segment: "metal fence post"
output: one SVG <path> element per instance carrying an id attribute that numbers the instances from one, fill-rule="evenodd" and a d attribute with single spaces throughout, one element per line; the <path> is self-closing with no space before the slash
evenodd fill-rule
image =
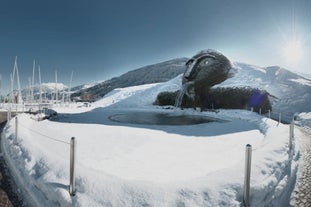
<path id="1" fill-rule="evenodd" d="M 271 117 L 271 110 L 269 109 L 268 114 L 269 120 Z"/>
<path id="2" fill-rule="evenodd" d="M 279 112 L 279 119 L 278 123 L 280 124 L 281 120 L 281 116 L 282 116 L 281 112 Z"/>
<path id="3" fill-rule="evenodd" d="M 9 108 L 7 113 L 8 117 L 7 116 L 7 121 L 10 121 L 11 119 L 11 108 Z"/>
<path id="4" fill-rule="evenodd" d="M 293 120 L 290 124 L 289 137 L 289 149 L 291 152 L 292 148 L 292 143 L 294 136 L 294 122 Z"/>
<path id="5" fill-rule="evenodd" d="M 294 139 L 295 133 L 294 134 L 295 130 L 295 123 L 293 119 L 292 126 L 292 139 Z"/>
<path id="6" fill-rule="evenodd" d="M 15 120 L 15 135 L 13 143 L 15 146 L 17 144 L 18 130 L 18 118 L 16 115 Z"/>
<path id="7" fill-rule="evenodd" d="M 261 116 L 262 112 L 262 109 L 260 107 L 259 109 L 259 113 Z"/>
<path id="8" fill-rule="evenodd" d="M 71 196 L 74 196 L 76 192 L 75 185 L 75 158 L 76 144 L 75 137 L 73 137 L 71 138 L 70 147 L 70 183 L 69 192 Z"/>
<path id="9" fill-rule="evenodd" d="M 251 166 L 252 148 L 253 147 L 249 144 L 246 145 L 245 157 L 246 155 L 245 162 L 245 171 L 244 188 L 244 193 L 243 197 L 244 205 L 247 207 L 249 206 L 249 200 L 250 188 L 250 184 Z"/>

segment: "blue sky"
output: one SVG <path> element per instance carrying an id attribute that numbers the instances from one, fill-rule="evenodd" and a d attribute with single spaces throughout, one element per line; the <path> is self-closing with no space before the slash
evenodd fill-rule
<path id="1" fill-rule="evenodd" d="M 59 80 L 68 85 L 71 71 L 74 71 L 73 85 L 108 79 L 139 67 L 179 57 L 190 57 L 200 50 L 211 48 L 221 51 L 231 59 L 261 66 L 278 65 L 304 73 L 311 73 L 311 61 L 306 57 L 310 56 L 311 42 L 311 25 L 309 21 L 311 17 L 311 1 L 288 0 L 278 1 L 263 0 L 259 1 L 243 0 L 187 0 L 159 0 L 155 1 L 137 0 L 128 1 L 124 0 L 55 0 L 51 1 L 33 0 L 22 1 L 18 0 L 0 0 L 0 73 L 2 77 L 2 89 L 7 91 L 9 87 L 9 75 L 12 71 L 15 56 L 18 56 L 18 62 L 21 81 L 23 87 L 27 84 L 32 72 L 32 64 L 34 59 L 40 64 L 43 82 L 54 82 L 54 71 L 58 70 Z M 303 56 L 299 62 L 289 63 L 282 52 L 282 48 L 293 38 L 299 40 L 303 49 Z"/>

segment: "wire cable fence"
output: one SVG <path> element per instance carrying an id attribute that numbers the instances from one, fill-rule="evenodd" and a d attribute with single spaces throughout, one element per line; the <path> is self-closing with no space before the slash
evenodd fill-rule
<path id="1" fill-rule="evenodd" d="M 291 111 L 286 112 L 279 110 L 278 112 L 277 110 L 273 111 L 269 110 L 268 113 L 263 114 L 262 115 L 261 110 L 260 108 L 258 114 L 265 117 L 278 121 L 278 125 L 279 127 L 279 123 L 289 124 L 288 150 L 289 158 L 288 156 L 289 162 L 288 161 L 290 167 L 291 163 L 291 159 L 292 160 L 295 153 L 295 148 L 294 137 L 295 137 L 294 133 L 295 121 L 297 113 L 295 112 L 289 112 Z M 246 145 L 245 168 L 245 177 L 243 189 L 243 203 L 245 207 L 249 207 L 251 204 L 250 199 L 251 191 L 250 193 L 251 187 L 250 179 L 251 163 L 251 153 L 269 144 L 269 142 L 266 142 L 266 143 L 262 145 L 255 148 L 254 147 L 253 149 L 251 145 Z M 311 130 L 311 128 L 307 127 L 307 129 Z M 249 148 L 251 149 L 246 149 Z"/>
<path id="2" fill-rule="evenodd" d="M 20 126 L 29 131 L 46 139 L 60 143 L 68 145 L 70 145 L 70 187 L 69 192 L 71 196 L 74 196 L 76 192 L 75 185 L 75 141 L 74 137 L 71 138 L 71 142 L 68 142 L 61 139 L 50 136 L 38 131 L 28 127 L 18 122 L 16 116 L 16 129 Z M 245 206 L 249 206 L 250 200 L 249 201 L 251 185 L 250 187 L 251 165 L 251 152 L 253 152 L 269 144 L 268 142 L 267 142 L 262 145 L 252 149 L 251 145 L 247 145 L 246 150 L 247 152 L 245 158 L 246 156 L 245 171 L 245 176 L 243 200 Z M 274 119 L 279 121 L 279 123 L 282 122 L 282 116 L 291 117 L 291 122 L 293 126 L 290 127 L 294 127 L 294 121 L 295 113 L 287 112 L 273 112 L 269 111 L 269 112 L 264 114 L 258 113 L 261 115 L 265 117 Z M 291 129 L 289 134 L 289 154 L 293 151 L 291 142 L 294 137 L 293 129 Z M 17 129 L 16 131 L 16 140 L 17 138 Z M 273 117 L 278 117 L 276 118 L 271 118 Z"/>
<path id="3" fill-rule="evenodd" d="M 257 113 L 262 116 L 272 119 L 279 122 L 279 123 L 290 124 L 297 114 L 298 113 L 294 112 L 278 110 L 277 109 L 272 111 L 273 110 L 268 110 L 267 112 L 263 113 L 261 113 L 261 109 L 260 107 Z M 254 109 L 252 108 L 248 109 L 251 111 L 254 111 Z"/>
<path id="4" fill-rule="evenodd" d="M 41 136 L 42 137 L 52 140 L 57 142 L 67 144 L 65 145 L 70 145 L 70 143 L 59 139 L 55 138 L 52 137 L 39 132 L 29 128 L 24 125 L 20 123 L 18 123 L 18 125 L 23 127 L 23 128 L 28 130 L 36 134 Z"/>
<path id="5" fill-rule="evenodd" d="M 19 126 L 20 126 L 29 131 L 35 134 L 52 141 L 64 144 L 67 146 L 69 145 L 70 147 L 70 164 L 69 169 L 70 167 L 69 188 L 69 192 L 71 196 L 75 196 L 76 192 L 75 185 L 75 166 L 76 160 L 75 162 L 76 152 L 76 142 L 75 137 L 71 137 L 71 138 L 70 142 L 67 142 L 60 139 L 49 136 L 35 130 L 31 129 L 28 127 L 18 122 L 18 117 L 15 117 L 15 134 L 13 142 L 15 146 L 16 145 L 18 144 L 17 140 L 18 138 L 18 130 Z"/>

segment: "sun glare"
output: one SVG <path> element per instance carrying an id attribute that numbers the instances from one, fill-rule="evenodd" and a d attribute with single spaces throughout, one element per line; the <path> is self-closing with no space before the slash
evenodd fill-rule
<path id="1" fill-rule="evenodd" d="M 284 57 L 288 63 L 293 64 L 297 64 L 301 61 L 302 61 L 304 54 L 304 50 L 302 45 L 300 41 L 294 40 L 285 43 L 282 52 Z"/>

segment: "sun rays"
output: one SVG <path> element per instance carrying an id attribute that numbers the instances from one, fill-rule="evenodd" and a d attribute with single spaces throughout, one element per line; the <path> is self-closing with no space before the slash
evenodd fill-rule
<path id="1" fill-rule="evenodd" d="M 297 40 L 293 39 L 295 40 L 291 40 L 284 42 L 281 49 L 282 55 L 285 58 L 285 62 L 292 65 L 296 65 L 303 61 L 305 52 L 303 46 L 303 44 L 301 40 Z"/>
<path id="2" fill-rule="evenodd" d="M 303 64 L 301 63 L 305 61 L 306 55 L 305 38 L 301 25 L 299 25 L 299 21 L 296 10 L 296 6 L 297 6 L 295 1 L 292 1 L 292 8 L 290 20 L 288 23 L 288 28 L 282 31 L 281 36 L 282 34 L 282 42 L 280 48 L 280 52 L 285 64 L 286 64 L 296 70 Z"/>

